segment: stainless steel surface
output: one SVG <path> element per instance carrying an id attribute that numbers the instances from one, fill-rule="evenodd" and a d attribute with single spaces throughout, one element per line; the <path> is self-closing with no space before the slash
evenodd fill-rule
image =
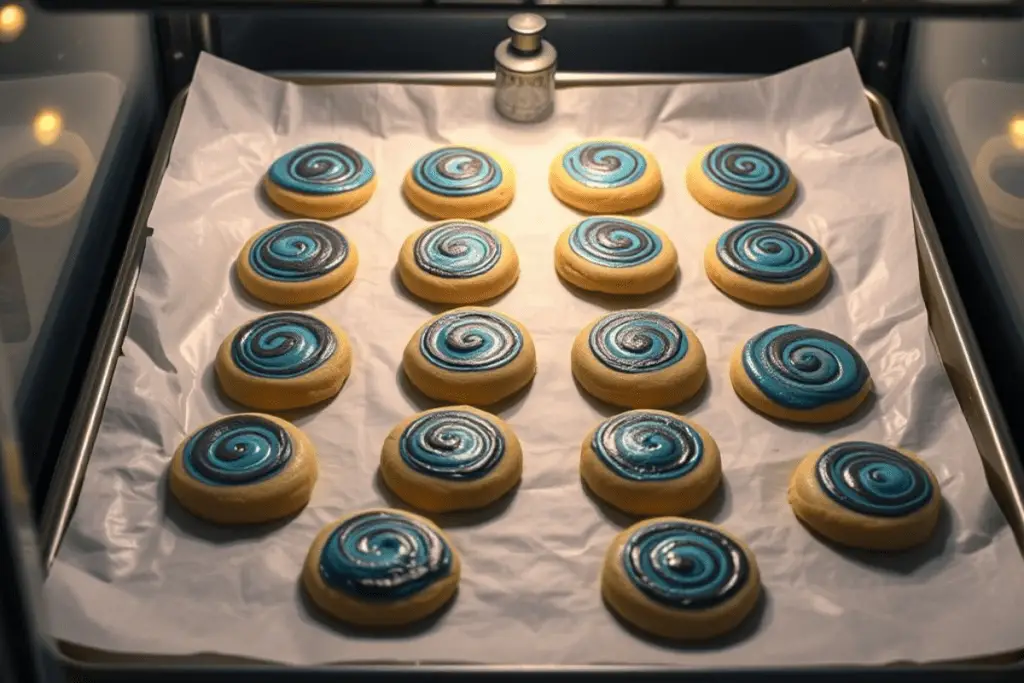
<path id="1" fill-rule="evenodd" d="M 511 46 L 514 50 L 526 54 L 539 51 L 541 46 L 541 36 L 547 24 L 545 19 L 539 15 L 528 13 L 522 13 L 511 16 L 508 22 L 508 29 L 512 31 Z"/>
<path id="2" fill-rule="evenodd" d="M 109 306 L 101 324 L 97 341 L 55 470 L 41 520 L 41 528 L 44 571 L 48 572 L 57 553 L 60 541 L 71 518 L 102 416 L 105 403 L 128 324 L 148 230 L 147 219 L 169 157 L 172 143 L 184 105 L 185 91 L 172 104 L 147 181 L 144 192 L 113 287 Z"/>
<path id="3" fill-rule="evenodd" d="M 509 120 L 525 123 L 536 122 L 551 116 L 554 106 L 555 73 L 557 66 L 557 52 L 549 42 L 541 39 L 547 21 L 537 14 L 515 14 L 507 22 L 513 36 L 499 43 L 495 51 L 495 107 L 500 114 Z"/>
<path id="4" fill-rule="evenodd" d="M 986 466 L 990 487 L 1013 528 L 1019 546 L 1024 544 L 1024 474 L 994 395 L 988 373 L 979 360 L 977 346 L 916 176 L 907 158 L 921 273 L 921 282 L 934 340 Z M 70 520 L 96 436 L 128 321 L 147 231 L 146 224 L 184 106 L 184 92 L 172 105 L 117 279 L 111 305 L 102 328 L 83 391 L 70 428 L 46 506 L 43 531 L 45 566 L 51 565 Z M 491 82 L 492 74 L 359 73 L 311 76 L 292 73 L 292 80 L 319 84 L 378 81 L 441 84 L 485 85 Z M 678 83 L 706 79 L 687 75 L 560 74 L 557 79 L 560 86 L 632 84 L 646 82 Z M 906 152 L 892 109 L 878 94 L 865 91 L 880 130 Z"/>

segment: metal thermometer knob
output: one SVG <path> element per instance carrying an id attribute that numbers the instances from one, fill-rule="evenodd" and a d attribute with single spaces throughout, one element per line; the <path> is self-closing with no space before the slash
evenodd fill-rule
<path id="1" fill-rule="evenodd" d="M 557 54 L 555 48 L 541 36 L 547 24 L 544 18 L 536 14 L 522 13 L 513 15 L 507 22 L 512 36 L 499 44 L 495 52 L 496 85 L 495 96 L 495 105 L 499 113 L 510 120 L 518 122 L 535 122 L 547 117 L 553 112 L 555 77 Z"/>

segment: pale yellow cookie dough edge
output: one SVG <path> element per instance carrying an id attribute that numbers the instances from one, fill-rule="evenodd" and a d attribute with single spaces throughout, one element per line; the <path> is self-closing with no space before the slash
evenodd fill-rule
<path id="1" fill-rule="evenodd" d="M 938 480 L 924 461 L 914 453 L 903 449 L 894 449 L 922 467 L 933 487 L 933 496 L 921 509 L 901 517 L 879 517 L 862 514 L 843 507 L 830 498 L 820 487 L 816 474 L 817 459 L 831 446 L 826 446 L 808 453 L 791 474 L 787 495 L 788 501 L 796 517 L 808 527 L 823 537 L 841 545 L 871 550 L 890 551 L 902 550 L 923 544 L 931 537 L 937 525 L 941 511 L 942 499 Z"/>

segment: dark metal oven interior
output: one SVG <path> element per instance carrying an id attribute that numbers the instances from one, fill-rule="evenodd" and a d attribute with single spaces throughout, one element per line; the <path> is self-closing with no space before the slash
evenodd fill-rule
<path id="1" fill-rule="evenodd" d="M 308 82 L 393 79 L 429 82 L 489 82 L 495 45 L 506 35 L 506 16 L 524 7 L 547 14 L 549 37 L 559 46 L 559 88 L 583 84 L 647 81 L 735 77 L 777 72 L 847 47 L 854 51 L 879 129 L 903 148 L 909 162 L 922 283 L 933 336 L 986 465 L 989 483 L 1019 542 L 1024 544 L 1024 479 L 1020 457 L 962 299 L 929 206 L 933 189 L 920 184 L 891 104 L 905 100 L 907 43 L 914 14 L 1019 17 L 1022 3 L 1012 0 L 945 2 L 785 2 L 670 0 L 623 2 L 400 2 L 385 6 L 367 2 L 168 3 L 146 15 L 135 13 L 145 2 L 76 3 L 78 9 L 102 5 L 139 20 L 131 24 L 143 39 L 146 68 L 136 71 L 131 95 L 117 114 L 126 136 L 115 154 L 121 169 L 134 169 L 135 185 L 117 182 L 113 174 L 98 179 L 91 195 L 100 206 L 111 207 L 120 227 L 109 244 L 105 280 L 96 283 L 95 313 L 82 326 L 83 345 L 76 370 L 67 372 L 67 405 L 44 423 L 32 406 L 40 403 L 40 389 L 24 389 L 23 408 L 14 412 L 27 450 L 40 453 L 27 472 L 33 489 L 44 568 L 52 562 L 73 510 L 130 315 L 132 296 L 147 236 L 146 220 L 166 162 L 196 59 L 205 50 L 250 68 Z M 171 670 L 156 672 L 136 664 L 118 671 L 65 659 L 84 680 L 161 680 L 179 675 Z M 55 31 L 69 31 L 68 3 L 54 0 L 37 4 L 54 10 Z M 202 673 L 208 680 L 244 673 L 219 669 Z M 359 676 L 413 675 L 413 671 L 363 672 Z M 589 676 L 637 676 L 636 672 L 589 672 Z M 864 674 L 849 670 L 828 675 L 852 680 Z M 970 674 L 966 671 L 940 674 L 945 681 Z M 253 671 L 249 677 L 274 676 L 273 670 Z M 896 668 L 882 675 L 906 676 Z M 58 431 L 62 438 L 36 437 Z M 5 512 L 4 526 L 15 528 Z M 735 675 L 750 678 L 762 671 Z"/>

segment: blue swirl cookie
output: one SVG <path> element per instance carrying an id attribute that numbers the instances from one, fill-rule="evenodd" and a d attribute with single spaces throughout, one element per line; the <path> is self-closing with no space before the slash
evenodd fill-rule
<path id="1" fill-rule="evenodd" d="M 244 405 L 261 410 L 285 410 L 313 405 L 337 395 L 350 373 L 352 362 L 351 348 L 346 334 L 335 326 L 311 314 L 294 312 L 280 312 L 263 315 L 234 330 L 220 346 L 215 365 L 216 374 L 222 389 L 228 397 Z"/>
<path id="2" fill-rule="evenodd" d="M 583 220 L 563 232 L 555 247 L 555 269 L 561 278 L 582 289 L 612 294 L 633 295 L 653 292 L 668 284 L 676 276 L 678 258 L 674 246 L 667 235 L 654 226 L 632 218 L 617 216 L 594 216 Z"/>
<path id="3" fill-rule="evenodd" d="M 495 155 L 476 148 L 461 146 L 446 146 L 425 154 L 415 162 L 403 180 L 403 193 L 412 206 L 428 216 L 440 219 L 458 218 L 471 219 L 486 217 L 503 209 L 513 200 L 515 186 L 514 172 L 509 164 Z"/>
<path id="4" fill-rule="evenodd" d="M 275 160 L 264 177 L 263 186 L 268 198 L 281 209 L 298 216 L 323 219 L 332 218 L 352 212 L 364 205 L 372 196 L 377 184 L 375 169 L 369 159 L 349 146 L 335 142 L 320 142 L 297 147 Z"/>
<path id="5" fill-rule="evenodd" d="M 770 151 L 750 144 L 726 143 L 710 147 L 695 158 L 688 167 L 686 177 L 687 186 L 693 198 L 710 211 L 729 218 L 742 219 L 767 217 L 782 211 L 795 197 L 797 182 L 786 163 Z"/>
<path id="6" fill-rule="evenodd" d="M 463 307 L 436 316 L 419 328 L 406 347 L 403 358 L 403 370 L 412 384 L 429 397 L 443 402 L 479 406 L 490 405 L 517 392 L 528 384 L 536 373 L 536 354 L 534 344 L 528 332 L 520 323 L 505 315 L 487 308 Z"/>
<path id="7" fill-rule="evenodd" d="M 706 273 L 713 284 L 728 295 L 747 303 L 766 307 L 789 306 L 806 302 L 818 294 L 828 282 L 830 271 L 829 262 L 823 250 L 811 237 L 796 229 L 778 222 L 758 220 L 743 223 L 727 230 L 706 248 L 704 260 Z"/>
<path id="8" fill-rule="evenodd" d="M 560 200 L 571 207 L 589 214 L 618 214 L 646 207 L 657 199 L 662 189 L 662 175 L 656 160 L 651 154 L 637 145 L 615 140 L 594 139 L 575 144 L 553 160 L 549 173 L 549 183 L 553 194 Z"/>
<path id="9" fill-rule="evenodd" d="M 182 506 L 198 517 L 220 524 L 246 524 L 263 523 L 288 517 L 302 510 L 309 501 L 318 473 L 315 447 L 295 425 L 269 415 L 246 413 L 227 416 L 205 425 L 184 439 L 172 457 L 169 473 L 169 489 Z"/>
<path id="10" fill-rule="evenodd" d="M 703 428 L 672 413 L 654 410 L 632 410 L 612 417 L 601 423 L 585 437 L 581 449 L 580 471 L 582 480 L 593 493 L 609 504 L 628 513 L 640 516 L 683 514 L 696 509 L 710 497 L 721 481 L 722 471 L 718 445 Z"/>
<path id="11" fill-rule="evenodd" d="M 406 288 L 419 298 L 436 303 L 461 304 L 479 303 L 496 297 L 508 290 L 519 277 L 519 260 L 513 245 L 506 236 L 482 223 L 463 219 L 455 219 L 440 222 L 413 233 L 405 241 L 399 255 L 398 274 Z"/>
<path id="12" fill-rule="evenodd" d="M 735 392 L 750 406 L 772 417 L 799 422 L 826 423 L 840 420 L 854 412 L 870 393 L 872 386 L 869 370 L 858 352 L 844 341 L 829 333 L 796 325 L 780 325 L 768 329 L 754 336 L 735 351 L 730 366 L 730 376 Z"/>
<path id="13" fill-rule="evenodd" d="M 421 412 L 402 421 L 391 431 L 382 448 L 380 467 L 381 477 L 390 490 L 410 506 L 430 512 L 444 512 L 482 508 L 502 497 L 519 482 L 522 472 L 522 453 L 519 441 L 508 425 L 496 416 L 468 406 L 451 406 Z"/>
<path id="14" fill-rule="evenodd" d="M 624 310 L 605 315 L 585 327 L 576 338 L 571 352 L 571 366 L 574 377 L 591 396 L 615 405 L 630 408 L 663 408 L 676 405 L 694 396 L 704 383 L 707 372 L 705 352 L 696 335 L 683 324 L 663 314 L 646 310 Z"/>
<path id="15" fill-rule="evenodd" d="M 332 617 L 359 626 L 382 627 L 404 625 L 419 621 L 438 611 L 454 597 L 460 576 L 461 566 L 459 555 L 445 534 L 429 520 L 408 512 L 389 509 L 369 509 L 346 516 L 325 526 L 315 538 L 307 555 L 302 574 L 302 583 L 313 603 Z"/>
<path id="16" fill-rule="evenodd" d="M 788 499 L 795 515 L 808 527 L 822 536 L 842 545 L 873 550 L 901 550 L 922 544 L 933 534 L 940 514 L 941 496 L 938 480 L 925 463 L 912 453 L 872 442 L 849 441 L 837 443 L 810 453 L 800 463 L 789 480 Z"/>
<path id="17" fill-rule="evenodd" d="M 337 294 L 353 281 L 358 263 L 358 256 L 354 245 L 339 231 L 327 224 L 313 220 L 293 220 L 274 225 L 250 238 L 244 245 L 236 262 L 236 272 L 240 282 L 251 295 L 267 303 L 279 305 L 299 305 L 317 302 Z"/>
<path id="18" fill-rule="evenodd" d="M 738 539 L 717 526 L 681 517 L 659 517 L 637 523 L 616 536 L 606 554 L 601 575 L 602 594 L 609 607 L 624 620 L 643 631 L 662 638 L 677 640 L 704 640 L 723 635 L 734 629 L 754 610 L 761 593 L 760 574 L 753 552 Z"/>

